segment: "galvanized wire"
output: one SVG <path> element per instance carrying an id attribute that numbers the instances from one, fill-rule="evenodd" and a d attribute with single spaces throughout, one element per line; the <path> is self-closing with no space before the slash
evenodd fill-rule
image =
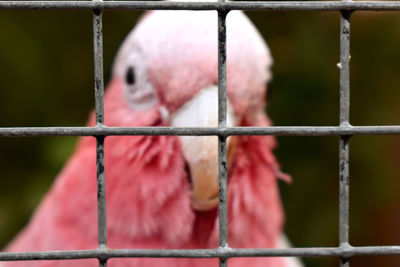
<path id="1" fill-rule="evenodd" d="M 336 1 L 283 1 L 247 2 L 241 1 L 229 2 L 174 2 L 152 1 L 104 1 L 100 2 L 94 1 L 0 1 L 0 9 L 92 9 L 116 9 L 125 10 L 129 9 L 144 10 L 152 9 L 159 10 L 215 10 L 219 11 L 242 10 L 257 10 L 261 11 L 274 10 L 311 10 L 322 11 L 345 10 L 400 10 L 400 1 L 360 1 L 354 2 L 350 1 L 346 2 Z"/>
<path id="2" fill-rule="evenodd" d="M 96 126 L 101 128 L 104 124 L 104 86 L 103 63 L 103 33 L 102 10 L 98 9 L 93 9 L 93 28 L 94 76 L 95 114 Z M 106 194 L 105 167 L 105 149 L 104 144 L 105 136 L 96 136 L 96 165 L 97 187 L 97 199 L 98 221 L 98 249 L 107 248 L 107 237 Z M 107 267 L 107 258 L 101 257 L 103 258 L 99 258 L 99 267 Z M 93 0 L 96 2 L 100 2 L 103 0 Z"/>
<path id="3" fill-rule="evenodd" d="M 110 136 L 133 135 L 161 135 L 184 136 L 220 136 L 224 137 L 246 135 L 263 135 L 286 136 L 321 136 L 360 135 L 400 135 L 400 126 L 355 126 L 347 125 L 345 126 L 281 126 L 259 127 L 221 127 L 217 128 L 211 127 L 204 127 L 200 128 L 190 127 L 111 127 L 104 126 L 84 127 L 4 127 L 0 128 L 0 137 L 28 137 L 61 136 Z"/>
<path id="4" fill-rule="evenodd" d="M 227 137 L 223 136 L 218 136 L 218 167 L 219 195 L 218 193 L 219 201 L 218 209 L 219 227 L 219 248 L 228 248 L 228 226 L 227 193 L 227 183 L 228 179 L 227 174 Z M 218 128 L 222 128 L 226 126 L 227 114 L 227 94 L 226 81 L 227 77 L 226 62 L 226 18 L 227 12 L 223 11 L 219 11 L 218 14 Z M 223 257 L 219 257 L 219 267 L 227 267 L 227 258 Z M 220 4 L 224 2 L 224 0 L 220 0 Z"/>
<path id="5" fill-rule="evenodd" d="M 341 12 L 340 23 L 340 104 L 340 126 L 348 126 L 350 118 L 350 21 L 351 11 L 346 10 Z M 351 136 L 341 134 L 339 142 L 339 242 L 341 247 L 349 247 L 349 141 Z M 345 267 L 349 267 L 349 257 L 341 256 L 340 266 Z"/>
<path id="6" fill-rule="evenodd" d="M 400 246 L 360 246 L 356 247 L 349 246 L 345 247 L 316 247 L 300 248 L 278 249 L 243 249 L 229 248 L 207 249 L 115 249 L 103 248 L 95 250 L 44 251 L 38 252 L 4 252 L 0 253 L 0 261 L 35 260 L 54 260 L 77 259 L 96 258 L 100 259 L 119 258 L 211 258 L 217 258 L 254 257 L 342 257 L 349 258 L 354 256 L 369 255 L 400 255 Z"/>
<path id="7" fill-rule="evenodd" d="M 400 135 L 400 126 L 352 126 L 349 121 L 350 109 L 350 13 L 359 10 L 374 10 L 379 11 L 400 10 L 400 2 L 381 1 L 377 2 L 327 1 L 282 1 L 260 2 L 170 2 L 148 1 L 0 1 L 0 9 L 88 9 L 93 11 L 94 70 L 95 108 L 96 126 L 90 127 L 6 127 L 0 128 L 0 137 L 78 136 L 94 136 L 97 141 L 97 156 L 98 250 L 24 252 L 0 252 L 0 261 L 33 260 L 55 260 L 97 258 L 100 266 L 107 266 L 107 260 L 111 258 L 137 257 L 188 258 L 219 258 L 221 267 L 227 266 L 227 259 L 234 257 L 274 257 L 278 256 L 315 257 L 341 257 L 341 266 L 348 267 L 350 258 L 357 255 L 400 255 L 400 246 L 366 246 L 352 247 L 349 243 L 349 142 L 352 135 Z M 108 127 L 104 125 L 104 90 L 103 55 L 102 11 L 110 9 L 127 9 L 138 10 L 157 9 L 180 10 L 218 10 L 218 35 L 218 127 L 212 128 L 135 127 Z M 226 127 L 226 30 L 225 17 L 230 10 L 313 10 L 322 11 L 335 10 L 340 11 L 340 117 L 339 126 L 283 126 L 261 127 Z M 119 249 L 115 250 L 107 248 L 106 195 L 104 159 L 105 155 L 104 138 L 115 135 L 193 135 L 218 136 L 219 164 L 219 248 L 215 249 L 164 250 L 152 249 Z M 226 155 L 227 137 L 234 135 L 270 135 L 293 136 L 339 136 L 339 245 L 335 247 L 321 247 L 274 249 L 234 249 L 229 247 L 228 239 L 227 204 L 227 162 Z"/>

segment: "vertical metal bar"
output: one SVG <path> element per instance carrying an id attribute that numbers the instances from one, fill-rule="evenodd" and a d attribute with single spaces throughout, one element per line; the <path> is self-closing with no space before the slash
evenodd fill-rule
<path id="1" fill-rule="evenodd" d="M 103 66 L 103 43 L 102 20 L 102 10 L 94 10 L 93 19 L 93 28 L 94 50 L 94 56 L 95 88 L 95 110 L 96 122 L 99 126 L 104 124 L 104 89 Z"/>
<path id="2" fill-rule="evenodd" d="M 218 94 L 218 124 L 221 128 L 226 126 L 227 101 L 226 80 L 226 24 L 226 20 L 227 12 L 218 12 L 218 89 L 219 87 Z"/>
<path id="3" fill-rule="evenodd" d="M 103 64 L 103 40 L 102 17 L 102 10 L 93 10 L 93 29 L 94 51 L 94 61 L 95 83 L 95 109 L 96 125 L 101 127 L 104 123 L 104 87 Z M 107 240 L 106 206 L 105 170 L 104 137 L 102 136 L 97 136 L 96 151 L 97 182 L 97 194 L 98 216 L 98 237 L 99 249 L 106 248 Z M 107 258 L 99 258 L 99 267 L 107 267 Z"/>
<path id="4" fill-rule="evenodd" d="M 95 139 L 97 140 L 96 151 L 96 156 L 97 178 L 97 194 L 98 216 L 98 238 L 99 248 L 102 249 L 107 247 L 107 239 L 106 208 L 106 202 L 105 189 L 106 191 L 105 182 L 105 169 L 104 160 L 105 156 L 104 151 L 104 137 L 99 136 Z M 107 259 L 99 259 L 99 267 L 107 267 Z"/>
<path id="5" fill-rule="evenodd" d="M 226 73 L 226 18 L 227 12 L 222 11 L 218 11 L 218 127 L 225 127 L 226 125 L 227 102 Z M 219 188 L 219 204 L 218 208 L 219 220 L 219 247 L 224 248 L 228 246 L 227 203 L 227 144 L 225 136 L 219 136 L 218 147 L 219 154 L 218 158 Z M 227 267 L 227 258 L 219 258 L 219 267 Z"/>
<path id="6" fill-rule="evenodd" d="M 349 124 L 350 108 L 350 21 L 351 11 L 341 11 L 341 21 L 340 26 L 341 30 L 340 35 L 340 122 L 341 126 L 346 126 Z"/>
<path id="7" fill-rule="evenodd" d="M 341 11 L 340 52 L 340 125 L 345 126 L 349 125 L 350 107 L 350 21 L 351 11 Z M 339 240 L 341 248 L 349 246 L 349 142 L 350 136 L 340 136 L 339 149 Z M 350 267 L 349 258 L 341 257 L 340 267 Z"/>

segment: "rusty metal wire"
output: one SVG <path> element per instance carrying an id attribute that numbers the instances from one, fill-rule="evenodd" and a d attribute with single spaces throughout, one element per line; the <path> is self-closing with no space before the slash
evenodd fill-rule
<path id="1" fill-rule="evenodd" d="M 349 244 L 349 139 L 354 135 L 377 135 L 400 134 L 400 126 L 352 126 L 349 122 L 350 98 L 350 19 L 352 12 L 359 10 L 373 10 L 377 11 L 400 10 L 400 2 L 381 1 L 377 2 L 327 1 L 280 1 L 258 2 L 169 2 L 147 1 L 0 1 L 0 9 L 88 9 L 93 11 L 94 68 L 95 72 L 95 101 L 96 127 L 26 127 L 0 128 L 0 137 L 55 136 L 95 136 L 97 141 L 98 229 L 98 250 L 32 252 L 0 252 L 0 261 L 33 260 L 53 260 L 97 258 L 100 266 L 107 266 L 107 259 L 118 257 L 163 257 L 186 258 L 220 258 L 220 266 L 227 266 L 227 259 L 234 257 L 260 257 L 283 256 L 310 257 L 341 257 L 340 266 L 349 266 L 349 258 L 358 255 L 400 255 L 400 246 L 362 246 L 354 247 Z M 102 30 L 102 11 L 109 9 L 126 9 L 139 10 L 158 9 L 181 10 L 217 10 L 219 19 L 216 28 L 219 38 L 218 52 L 219 94 L 218 108 L 219 112 L 218 127 L 214 128 L 133 127 L 107 127 L 103 125 L 104 119 L 103 35 Z M 320 11 L 333 10 L 341 13 L 340 48 L 340 126 L 279 127 L 226 127 L 226 30 L 225 17 L 230 10 L 262 10 L 266 11 L 283 10 L 315 10 Z M 112 135 L 215 135 L 219 137 L 219 173 L 220 189 L 219 196 L 220 240 L 218 249 L 165 250 L 149 249 L 107 249 L 105 180 L 104 151 L 104 137 Z M 231 135 L 274 135 L 297 136 L 339 136 L 339 247 L 319 247 L 276 249 L 230 249 L 227 235 L 227 197 L 226 142 L 226 138 Z"/>

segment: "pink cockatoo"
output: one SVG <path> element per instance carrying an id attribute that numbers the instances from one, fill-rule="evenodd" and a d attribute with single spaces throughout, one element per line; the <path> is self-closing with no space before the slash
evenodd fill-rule
<path id="1" fill-rule="evenodd" d="M 112 136 L 105 139 L 105 159 L 108 247 L 115 249 L 129 248 L 186 249 L 218 247 L 218 227 L 217 204 L 218 200 L 217 137 L 175 136 Z M 174 126 L 217 127 L 217 13 L 212 11 L 150 11 L 144 16 L 122 45 L 113 66 L 113 74 L 105 95 L 105 125 L 110 126 Z M 272 136 L 236 136 L 228 139 L 229 180 L 228 185 L 228 237 L 230 248 L 279 248 L 284 241 L 282 232 L 283 214 L 277 184 L 277 178 L 287 178 L 280 170 L 272 151 L 276 142 Z M 95 139 L 91 137 L 82 137 L 79 142 L 77 149 L 60 174 L 29 223 L 7 247 L 5 251 L 39 251 L 95 249 L 98 243 L 97 223 Z M 227 17 L 227 83 L 228 97 L 227 126 L 266 126 L 271 125 L 264 112 L 266 92 L 266 85 L 270 78 L 271 57 L 267 46 L 255 28 L 241 11 L 231 11 Z M 159 259 L 137 258 L 133 259 L 109 259 L 108 266 L 193 267 L 218 265 L 218 259 Z M 228 260 L 229 266 L 301 266 L 296 260 L 285 258 L 238 258 Z M 2 262 L 3 266 L 97 266 L 97 259 L 84 260 L 11 262 Z M 93 113 L 87 125 L 94 126 Z"/>

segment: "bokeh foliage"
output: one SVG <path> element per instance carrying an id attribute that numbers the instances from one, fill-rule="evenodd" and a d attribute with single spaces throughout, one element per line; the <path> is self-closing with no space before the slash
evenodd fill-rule
<path id="1" fill-rule="evenodd" d="M 90 11 L 15 11 L 0 11 L 0 126 L 80 126 L 85 124 L 88 115 L 94 104 L 93 87 L 92 21 Z M 273 78 L 267 110 L 275 125 L 338 125 L 339 87 L 339 16 L 338 12 L 301 12 L 254 12 L 248 13 L 267 41 L 274 57 Z M 338 237 L 338 137 L 280 137 L 276 153 L 284 171 L 292 175 L 293 181 L 291 185 L 280 184 L 286 212 L 286 231 L 296 246 L 336 246 Z M 355 125 L 376 125 L 399 124 L 398 107 L 400 76 L 400 36 L 399 32 L 400 14 L 393 12 L 357 12 L 352 16 L 351 63 L 351 122 Z M 355 245 L 386 245 L 400 243 L 400 224 L 399 164 L 400 138 L 393 136 L 356 136 L 351 139 L 351 221 L 350 225 L 351 243 Z M 0 181 L 0 247 L 4 246 L 24 225 L 74 148 L 76 137 L 53 137 L 49 138 L 0 138 L 0 167 L 3 175 Z M 119 45 L 141 13 L 132 11 L 106 11 L 104 15 L 104 61 L 106 78 L 108 82 L 113 57 Z M 400 257 L 354 257 L 351 266 L 366 266 L 400 264 Z M 337 266 L 337 259 L 306 259 L 307 266 Z"/>

